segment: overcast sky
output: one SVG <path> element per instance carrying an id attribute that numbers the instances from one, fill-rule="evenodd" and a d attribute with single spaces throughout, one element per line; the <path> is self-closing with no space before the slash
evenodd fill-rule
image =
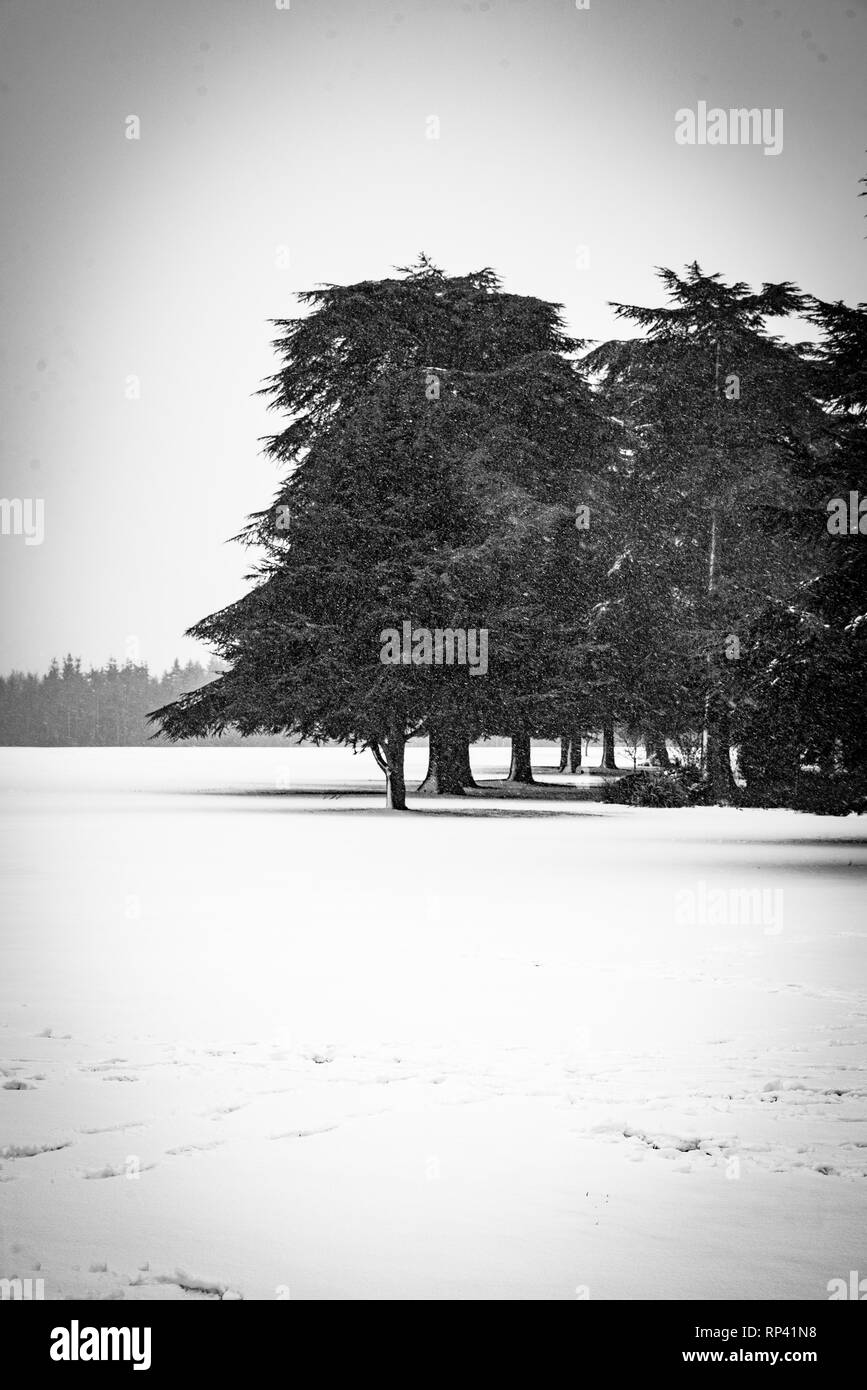
<path id="1" fill-rule="evenodd" d="M 563 302 L 569 331 L 586 338 L 619 334 L 606 301 L 660 302 L 652 267 L 690 262 L 750 283 L 787 278 L 825 299 L 862 300 L 867 201 L 857 202 L 858 179 L 867 173 L 864 70 L 867 8 L 862 0 L 593 0 L 585 11 L 568 0 L 298 0 L 282 11 L 268 0 L 0 0 L 0 497 L 45 499 L 45 541 L 27 546 L 22 535 L 0 535 L 3 614 L 0 669 L 40 669 L 70 649 L 88 664 L 137 654 L 155 669 L 204 652 L 181 635 L 189 624 L 240 596 L 251 557 L 226 541 L 271 495 L 277 478 L 258 441 L 278 423 L 252 394 L 273 367 L 269 319 L 294 313 L 293 293 L 321 282 L 381 277 L 425 251 L 450 274 L 492 265 L 510 290 Z M 707 104 L 783 109 L 784 149 L 770 157 L 758 146 L 683 146 L 675 142 L 675 111 Z M 140 140 L 125 138 L 130 115 L 140 120 Z"/>

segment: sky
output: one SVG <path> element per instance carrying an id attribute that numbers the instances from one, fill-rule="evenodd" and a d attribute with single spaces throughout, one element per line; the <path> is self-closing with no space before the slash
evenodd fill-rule
<path id="1" fill-rule="evenodd" d="M 867 174 L 866 0 L 588 0 L 361 0 L 0 0 L 0 497 L 42 507 L 44 533 L 22 534 L 12 511 L 0 537 L 0 670 L 42 670 L 69 650 L 87 665 L 131 658 L 160 671 L 174 660 L 208 656 L 183 630 L 243 594 L 254 556 L 227 540 L 273 495 L 278 477 L 260 442 L 281 424 L 255 392 L 274 367 L 272 320 L 297 313 L 296 293 L 309 287 L 386 276 L 424 251 L 450 275 L 492 265 L 508 290 L 562 303 L 568 331 L 583 339 L 625 335 L 608 302 L 661 303 L 654 267 L 691 263 L 752 284 L 788 278 L 823 299 L 863 300 L 867 200 L 858 203 L 858 180 Z M 767 155 L 761 144 L 680 144 L 676 112 L 707 107 L 782 110 L 782 150 Z"/>

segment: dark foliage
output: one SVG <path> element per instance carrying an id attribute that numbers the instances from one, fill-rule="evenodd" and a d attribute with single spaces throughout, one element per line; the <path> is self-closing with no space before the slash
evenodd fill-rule
<path id="1" fill-rule="evenodd" d="M 160 677 L 151 675 L 144 664 L 109 662 L 105 667 L 83 670 L 80 661 L 67 655 L 62 664 L 55 661 L 45 676 L 15 672 L 0 678 L 0 746 L 139 746 L 153 740 L 153 729 L 148 717 L 155 704 L 207 686 L 215 680 L 216 670 L 191 661 L 182 667 L 177 661 Z M 240 742 L 239 734 L 229 741 Z"/>
<path id="2" fill-rule="evenodd" d="M 630 773 L 606 785 L 602 790 L 600 800 L 612 804 L 661 808 L 672 808 L 712 804 L 713 792 L 708 782 L 693 767 L 668 771 L 642 771 Z"/>

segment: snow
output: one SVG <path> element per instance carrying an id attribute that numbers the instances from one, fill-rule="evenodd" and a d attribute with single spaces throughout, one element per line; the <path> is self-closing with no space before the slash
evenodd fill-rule
<path id="1" fill-rule="evenodd" d="M 730 809 L 646 810 L 587 801 L 408 798 L 413 815 L 384 812 L 381 776 L 371 757 L 337 749 L 0 749 L 2 959 L 0 989 L 0 1278 L 44 1278 L 46 1298 L 828 1298 L 827 1283 L 864 1267 L 864 1181 L 867 1174 L 867 939 L 862 896 L 867 853 L 864 820 Z M 477 775 L 503 774 L 508 749 L 473 749 Z M 409 786 L 423 776 L 425 749 L 409 748 Z M 596 778 L 548 776 L 556 786 L 594 785 Z M 555 750 L 536 750 L 536 763 L 556 763 Z"/>

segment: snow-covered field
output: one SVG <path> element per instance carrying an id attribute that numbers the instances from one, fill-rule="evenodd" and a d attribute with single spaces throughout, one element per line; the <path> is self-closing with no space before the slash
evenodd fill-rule
<path id="1" fill-rule="evenodd" d="M 43 1278 L 46 1298 L 734 1298 L 826 1299 L 828 1280 L 867 1270 L 867 947 L 865 822 L 774 811 L 647 811 L 583 802 L 409 799 L 415 815 L 387 814 L 374 761 L 335 749 L 153 748 L 114 750 L 0 750 L 2 964 L 0 974 L 0 1278 Z M 473 750 L 476 769 L 503 770 L 507 749 Z M 408 775 L 421 776 L 425 750 L 410 749 Z"/>

